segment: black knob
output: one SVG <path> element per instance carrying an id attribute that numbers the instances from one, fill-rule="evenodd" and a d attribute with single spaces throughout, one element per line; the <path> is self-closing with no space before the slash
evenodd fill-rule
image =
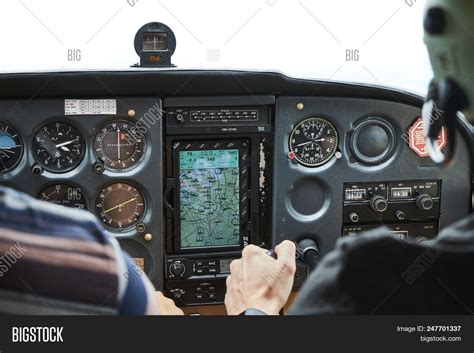
<path id="1" fill-rule="evenodd" d="M 182 262 L 178 261 L 174 261 L 170 266 L 170 273 L 176 276 L 180 276 L 179 277 L 183 275 L 185 271 L 185 266 Z"/>
<path id="2" fill-rule="evenodd" d="M 316 266 L 319 262 L 320 258 L 320 253 L 319 248 L 317 244 L 314 240 L 310 238 L 306 238 L 298 242 L 298 252 L 300 252 L 301 259 L 308 267 L 311 272 Z"/>
<path id="3" fill-rule="evenodd" d="M 371 208 L 377 212 L 383 212 L 387 209 L 388 205 L 386 200 L 383 196 L 377 195 L 371 199 Z"/>
<path id="4" fill-rule="evenodd" d="M 355 223 L 359 221 L 359 215 L 356 213 L 351 213 L 349 216 L 350 220 Z"/>
<path id="5" fill-rule="evenodd" d="M 423 210 L 427 211 L 432 209 L 433 205 L 433 202 L 432 197 L 426 194 L 422 194 L 418 196 L 416 202 L 418 207 Z"/>
<path id="6" fill-rule="evenodd" d="M 396 217 L 400 220 L 404 220 L 406 217 L 405 213 L 403 211 L 399 210 L 397 210 L 395 214 L 396 214 Z"/>
<path id="7" fill-rule="evenodd" d="M 172 296 L 176 299 L 180 299 L 183 295 L 184 294 L 184 290 L 183 290 L 179 288 L 176 288 L 172 290 L 171 291 Z"/>

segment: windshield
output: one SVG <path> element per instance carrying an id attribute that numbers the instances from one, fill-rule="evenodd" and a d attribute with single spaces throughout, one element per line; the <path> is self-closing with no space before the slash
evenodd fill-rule
<path id="1" fill-rule="evenodd" d="M 296 77 L 358 82 L 395 87 L 424 94 L 432 74 L 423 40 L 422 17 L 425 0 L 361 0 L 357 1 L 341 0 L 227 0 L 166 0 L 158 1 L 136 0 L 83 0 L 79 1 L 49 0 L 12 0 L 1 3 L 0 20 L 1 42 L 0 71 L 26 72 L 41 70 L 127 70 L 139 60 L 133 46 L 134 35 L 144 23 L 155 21 L 167 24 L 175 33 L 177 46 L 172 62 L 180 69 L 235 69 L 277 71 Z"/>

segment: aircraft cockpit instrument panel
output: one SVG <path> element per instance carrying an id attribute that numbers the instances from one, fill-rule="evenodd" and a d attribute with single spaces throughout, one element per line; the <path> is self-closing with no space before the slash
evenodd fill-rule
<path id="1" fill-rule="evenodd" d="M 148 275 L 157 289 L 164 290 L 180 307 L 223 303 L 231 261 L 250 243 L 268 250 L 286 239 L 296 241 L 311 239 L 323 256 L 334 248 L 337 240 L 384 224 L 398 238 L 431 239 L 441 229 L 467 215 L 471 207 L 469 152 L 461 138 L 454 157 L 456 167 L 438 168 L 427 155 L 422 143 L 421 98 L 410 94 L 384 88 L 292 79 L 280 74 L 230 71 L 177 71 L 168 69 L 162 71 L 32 74 L 0 77 L 0 182 L 48 202 L 91 212 L 109 235 L 117 239 L 123 248 Z M 140 31 L 138 46 L 142 55 L 161 55 L 174 48 L 165 27 Z M 295 290 L 305 281 L 308 269 L 299 262 L 295 280 Z M 41 93 L 31 99 L 38 87 L 44 87 Z"/>

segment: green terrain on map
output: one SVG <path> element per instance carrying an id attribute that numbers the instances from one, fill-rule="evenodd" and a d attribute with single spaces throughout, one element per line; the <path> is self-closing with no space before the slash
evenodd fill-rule
<path id="1" fill-rule="evenodd" d="M 240 222 L 239 207 L 240 199 L 239 194 L 240 190 L 239 175 L 239 150 L 203 150 L 199 151 L 179 151 L 180 209 L 181 231 L 181 248 L 222 247 L 240 245 Z"/>

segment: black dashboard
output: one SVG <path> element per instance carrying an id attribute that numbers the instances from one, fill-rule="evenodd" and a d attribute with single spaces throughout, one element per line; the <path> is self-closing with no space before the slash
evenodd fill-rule
<path id="1" fill-rule="evenodd" d="M 471 179 L 470 152 L 461 138 L 451 167 L 442 169 L 431 162 L 420 139 L 420 121 L 422 98 L 405 92 L 380 87 L 297 79 L 274 73 L 233 71 L 138 70 L 118 72 L 62 72 L 0 75 L 0 182 L 46 201 L 88 210 L 94 213 L 109 235 L 117 238 L 124 249 L 149 276 L 157 289 L 164 289 L 180 306 L 222 303 L 230 263 L 246 245 L 253 244 L 269 249 L 285 239 L 298 241 L 307 238 L 314 240 L 322 256 L 332 250 L 338 239 L 383 225 L 399 238 L 431 239 L 441 229 L 467 215 L 471 209 Z M 307 270 L 302 264 L 297 270 L 295 288 L 305 281 Z"/>

